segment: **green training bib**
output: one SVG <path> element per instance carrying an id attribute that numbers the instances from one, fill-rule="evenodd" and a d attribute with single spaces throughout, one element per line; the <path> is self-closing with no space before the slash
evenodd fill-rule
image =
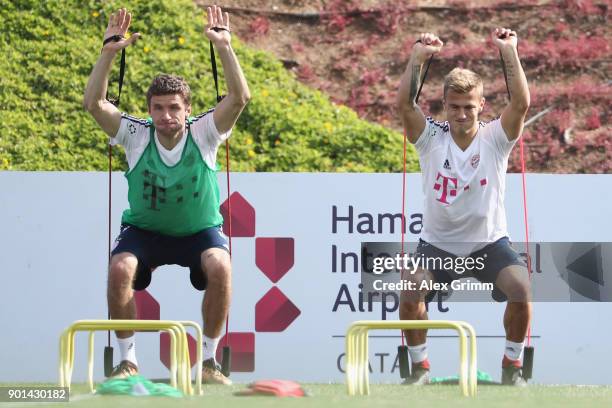
<path id="1" fill-rule="evenodd" d="M 207 228 L 222 225 L 223 219 L 219 211 L 220 202 L 219 189 L 215 170 L 211 169 L 203 159 L 199 149 L 192 137 L 189 119 L 187 139 L 179 162 L 173 166 L 166 165 L 161 159 L 154 139 L 155 129 L 150 119 L 150 140 L 142 155 L 134 168 L 125 173 L 129 186 L 128 199 L 130 208 L 123 212 L 122 222 L 147 230 L 173 236 L 187 236 Z"/>

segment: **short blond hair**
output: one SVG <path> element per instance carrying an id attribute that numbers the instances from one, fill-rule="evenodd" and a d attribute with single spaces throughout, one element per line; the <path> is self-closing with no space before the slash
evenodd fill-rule
<path id="1" fill-rule="evenodd" d="M 460 68 L 455 68 L 446 75 L 444 82 L 444 96 L 445 98 L 449 89 L 462 94 L 468 93 L 474 89 L 478 89 L 482 97 L 483 93 L 483 82 L 481 77 L 471 70 Z"/>

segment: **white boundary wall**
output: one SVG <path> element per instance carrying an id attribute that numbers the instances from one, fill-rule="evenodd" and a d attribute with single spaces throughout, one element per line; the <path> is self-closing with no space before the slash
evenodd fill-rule
<path id="1" fill-rule="evenodd" d="M 57 375 L 58 336 L 63 328 L 76 319 L 106 318 L 107 178 L 105 173 L 79 172 L 0 172 L 0 295 L 1 303 L 0 381 L 56 381 Z M 397 213 L 401 211 L 401 174 L 359 174 L 237 173 L 232 175 L 232 189 L 243 195 L 256 209 L 256 237 L 293 237 L 295 241 L 295 266 L 276 285 L 301 310 L 301 314 L 283 333 L 256 333 L 256 372 L 233 375 L 235 381 L 272 377 L 321 382 L 345 380 L 337 365 L 344 348 L 343 334 L 352 320 L 381 318 L 381 303 L 376 303 L 372 312 L 351 312 L 347 305 L 331 312 L 342 284 L 347 285 L 355 301 L 360 277 L 358 273 L 332 273 L 332 250 L 359 252 L 361 241 L 399 241 L 399 231 L 391 235 L 388 229 L 374 234 L 349 233 L 346 221 L 339 223 L 337 233 L 332 233 L 332 207 L 336 206 L 340 215 L 347 215 L 351 205 L 356 219 L 361 214 Z M 612 384 L 610 348 L 612 303 L 539 303 L 534 305 L 535 381 L 541 383 Z M 612 175 L 529 175 L 527 179 L 531 241 L 612 241 L 612 218 L 609 211 L 612 200 Z M 255 304 L 273 285 L 255 266 L 255 238 L 234 238 L 234 294 L 231 318 L 231 331 L 255 332 Z M 479 368 L 498 378 L 504 344 L 502 323 L 503 305 L 454 303 L 445 314 L 433 309 L 429 318 L 465 320 L 473 324 L 479 336 Z M 161 303 L 161 319 L 199 320 L 201 294 L 191 289 L 186 271 L 172 265 L 156 270 L 149 292 Z M 399 338 L 374 338 L 371 342 L 372 381 L 399 381 L 398 372 L 390 373 Z M 521 175 L 508 175 L 506 206 L 511 237 L 520 242 L 524 236 Z M 454 338 L 429 339 L 433 375 L 451 375 L 457 372 L 458 347 Z M 159 343 L 157 335 L 140 334 L 136 345 L 142 373 L 151 379 L 167 375 L 159 359 Z M 113 238 L 118 232 L 121 213 L 127 203 L 127 185 L 121 173 L 113 173 Z M 407 178 L 407 214 L 422 213 L 421 175 L 411 174 Z M 85 380 L 85 335 L 78 335 L 75 381 Z M 96 377 L 101 380 L 102 350 L 107 335 L 96 336 Z M 219 175 L 222 197 L 226 198 L 224 175 Z M 416 241 L 419 236 L 408 233 L 407 241 Z"/>

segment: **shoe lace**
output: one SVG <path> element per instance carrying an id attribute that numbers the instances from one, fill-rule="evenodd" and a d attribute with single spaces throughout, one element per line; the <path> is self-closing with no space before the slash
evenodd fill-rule
<path id="1" fill-rule="evenodd" d="M 209 369 L 215 372 L 215 374 L 221 374 L 222 369 L 220 365 L 216 362 L 205 362 L 204 367 Z"/>
<path id="2" fill-rule="evenodd" d="M 115 374 L 120 372 L 123 373 L 127 374 L 131 374 L 133 370 L 132 366 L 128 363 L 124 361 L 123 361 L 113 368 L 113 373 Z"/>

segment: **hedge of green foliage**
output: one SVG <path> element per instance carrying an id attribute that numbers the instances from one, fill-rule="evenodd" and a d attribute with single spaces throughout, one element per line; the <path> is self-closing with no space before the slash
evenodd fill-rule
<path id="1" fill-rule="evenodd" d="M 192 88 L 194 113 L 207 110 L 214 104 L 214 90 L 209 59 L 208 41 L 203 34 L 204 13 L 187 0 L 164 1 L 160 0 L 97 1 L 93 0 L 0 0 L 0 51 L 0 169 L 29 170 L 104 170 L 106 165 L 106 137 L 82 106 L 83 93 L 88 76 L 100 52 L 102 38 L 110 13 L 123 5 L 133 13 L 132 32 L 140 32 L 143 38 L 127 50 L 127 68 L 120 109 L 136 116 L 147 117 L 145 92 L 155 74 L 165 72 L 183 75 Z M 250 49 L 234 38 L 233 44 L 249 83 L 253 98 L 241 117 L 231 139 L 232 171 L 323 171 L 396 172 L 402 170 L 402 135 L 361 120 L 348 108 L 335 105 L 324 95 L 301 84 L 268 54 Z M 117 57 L 111 78 L 111 95 L 116 94 L 119 61 Z M 413 172 L 419 167 L 414 150 L 410 148 L 407 168 Z M 122 154 L 116 154 L 123 169 L 126 165 Z"/>

